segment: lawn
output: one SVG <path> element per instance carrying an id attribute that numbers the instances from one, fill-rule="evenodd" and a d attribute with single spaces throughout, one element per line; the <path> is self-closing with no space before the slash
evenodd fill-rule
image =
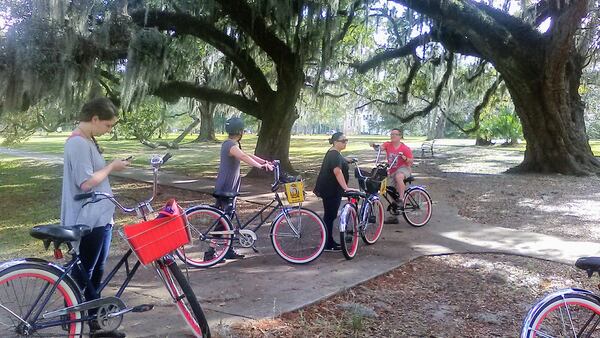
<path id="1" fill-rule="evenodd" d="M 62 175 L 61 167 L 27 159 L 4 156 L 0 160 L 0 203 L 3 207 L 4 216 L 0 222 L 0 259 L 41 253 L 43 249 L 40 243 L 28 236 L 28 229 L 37 224 L 58 222 L 60 214 L 60 191 Z M 192 143 L 192 135 L 178 149 L 169 151 L 175 155 L 169 164 L 168 170 L 193 177 L 215 177 L 218 169 L 220 142 L 208 143 Z M 290 157 L 293 164 L 303 175 L 313 178 L 316 174 L 324 153 L 328 148 L 327 135 L 292 136 Z M 152 149 L 132 140 L 112 141 L 103 137 L 99 141 L 105 152 L 106 159 L 134 156 L 133 166 L 147 167 L 149 157 L 154 154 L 162 154 L 168 152 L 164 148 Z M 62 155 L 64 142 L 69 134 L 38 135 L 15 147 L 19 149 Z M 350 141 L 344 154 L 350 156 L 362 153 L 364 158 L 370 154 L 369 150 L 369 142 L 384 142 L 388 136 L 349 136 Z M 246 135 L 242 142 L 243 150 L 253 153 L 256 143 L 256 135 Z M 500 151 L 524 151 L 524 145 L 520 144 L 515 147 L 492 147 Z M 590 144 L 595 154 L 600 156 L 600 140 L 591 140 Z M 408 138 L 406 142 L 421 143 L 424 138 Z M 129 189 L 126 183 L 124 187 L 116 188 L 125 191 Z M 218 135 L 219 141 L 225 139 L 225 135 Z M 248 171 L 248 166 L 243 166 L 243 170 Z M 131 190 L 140 190 L 138 186 Z"/>
<path id="2" fill-rule="evenodd" d="M 29 230 L 32 226 L 59 222 L 62 173 L 62 167 L 28 159 L 8 156 L 1 156 L 0 161 L 0 203 L 3 207 L 4 216 L 0 222 L 0 261 L 10 257 L 35 256 L 47 256 L 40 241 L 34 239 L 29 236 Z M 202 143 L 191 143 L 192 135 L 182 143 L 180 149 L 168 150 L 174 155 L 167 170 L 194 177 L 215 177 L 218 169 L 219 161 L 220 142 Z M 296 168 L 310 176 L 315 174 L 324 154 L 328 148 L 327 135 L 293 137 L 290 152 L 292 162 Z M 111 141 L 105 136 L 98 139 L 107 159 L 134 156 L 133 165 L 146 168 L 150 157 L 154 154 L 163 154 L 167 152 L 164 148 L 152 149 L 132 140 Z M 61 155 L 68 132 L 59 134 L 37 135 L 13 148 L 19 149 Z M 368 149 L 369 142 L 381 142 L 386 140 L 387 136 L 353 136 L 344 154 L 350 155 Z M 127 194 L 143 193 L 144 189 L 113 179 L 114 193 Z M 242 142 L 243 150 L 253 153 L 257 139 L 255 135 L 246 135 Z M 218 135 L 220 141 L 225 139 L 225 135 Z M 244 170 L 248 170 L 248 166 L 243 166 Z"/>
<path id="3" fill-rule="evenodd" d="M 28 230 L 34 225 L 58 222 L 60 215 L 60 203 L 62 171 L 61 166 L 47 164 L 31 160 L 15 158 L 1 158 L 0 163 L 0 204 L 3 210 L 3 216 L 0 222 L 0 261 L 8 257 L 17 257 L 32 253 L 40 253 L 43 249 L 41 242 L 30 237 Z"/>
<path id="4" fill-rule="evenodd" d="M 104 150 L 105 158 L 123 158 L 133 154 L 133 166 L 146 167 L 149 159 L 153 154 L 163 154 L 170 151 L 174 156 L 169 165 L 169 170 L 185 175 L 192 176 L 215 177 L 218 171 L 220 144 L 227 136 L 218 134 L 218 142 L 209 142 L 195 143 L 191 142 L 197 135 L 187 136 L 178 149 L 167 150 L 163 147 L 156 149 L 149 148 L 134 140 L 111 141 L 108 137 L 101 137 L 98 141 Z M 290 151 L 290 159 L 295 167 L 302 173 L 306 173 L 310 176 L 320 164 L 325 152 L 329 147 L 327 135 L 303 135 L 292 137 Z M 18 149 L 55 154 L 62 154 L 64 143 L 69 134 L 65 133 L 33 136 L 26 142 L 13 146 Z M 363 135 L 349 137 L 350 141 L 344 154 L 349 156 L 369 149 L 369 142 L 384 142 L 390 138 L 386 136 L 380 136 Z M 253 153 L 256 146 L 257 135 L 245 135 L 242 141 L 242 147 L 244 151 Z M 407 142 L 419 142 L 425 138 L 407 138 Z M 164 140 L 174 139 L 177 135 L 169 135 Z M 248 170 L 248 166 L 244 166 L 242 170 Z"/>

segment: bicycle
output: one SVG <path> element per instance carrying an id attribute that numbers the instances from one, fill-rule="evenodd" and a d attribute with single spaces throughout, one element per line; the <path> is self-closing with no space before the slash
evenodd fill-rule
<path id="1" fill-rule="evenodd" d="M 528 338 L 543 337 L 547 338 L 558 337 L 600 337 L 600 297 L 589 290 L 570 288 L 553 292 L 536 303 L 528 312 L 523 322 L 520 338 Z M 589 278 L 595 273 L 600 273 L 600 257 L 582 257 L 576 261 L 575 266 L 587 272 Z"/>
<path id="2" fill-rule="evenodd" d="M 122 323 L 123 315 L 132 312 L 145 312 L 152 309 L 154 305 L 144 304 L 128 308 L 121 296 L 141 264 L 151 264 L 164 284 L 184 319 L 197 337 L 210 337 L 210 330 L 204 314 L 192 289 L 170 252 L 177 246 L 189 241 L 184 212 L 175 212 L 170 216 L 147 221 L 147 214 L 153 212 L 150 204 L 156 195 L 157 179 L 159 167 L 171 157 L 169 153 L 162 158 L 155 156 L 151 161 L 154 175 L 153 196 L 131 208 L 123 206 L 111 195 L 98 192 L 85 193 L 76 196 L 76 200 L 89 199 L 84 205 L 104 199 L 108 199 L 124 212 L 137 214 L 144 222 L 128 225 L 123 228 L 131 247 L 122 257 L 96 291 L 81 263 L 78 250 L 71 244 L 91 232 L 91 227 L 84 225 L 65 226 L 55 225 L 42 225 L 33 227 L 30 232 L 33 237 L 42 240 L 46 249 L 53 243 L 55 259 L 62 259 L 61 245 L 65 244 L 72 258 L 63 265 L 36 258 L 16 259 L 0 264 L 0 337 L 40 335 L 44 337 L 55 336 L 82 337 L 86 322 L 95 321 L 100 330 L 108 332 L 116 330 Z M 71 275 L 77 266 L 90 291 L 98 297 L 123 265 L 127 276 L 115 295 L 86 301 L 80 288 Z M 147 242 L 148 237 L 156 235 L 157 231 L 167 232 L 161 243 Z M 133 252 L 139 259 L 130 267 L 129 259 Z M 176 232 L 171 231 L 175 226 L 179 226 Z M 172 207 L 178 206 L 173 200 Z M 95 314 L 89 312 L 94 309 Z"/>
<path id="3" fill-rule="evenodd" d="M 358 238 L 359 234 L 365 244 L 370 245 L 375 244 L 380 237 L 383 229 L 384 219 L 384 209 L 379 196 L 380 187 L 387 174 L 387 164 L 378 164 L 371 175 L 362 172 L 356 159 L 352 159 L 355 166 L 355 176 L 359 182 L 360 191 L 346 191 L 343 196 L 348 198 L 348 202 L 343 206 L 340 215 L 340 223 L 339 225 L 341 250 L 346 259 L 350 260 L 354 258 L 358 250 Z"/>
<path id="4" fill-rule="evenodd" d="M 381 196 L 388 202 L 388 206 L 387 210 L 391 215 L 395 217 L 401 214 L 408 224 L 415 227 L 421 227 L 428 223 L 432 215 L 432 199 L 424 186 L 415 185 L 411 185 L 415 178 L 411 175 L 403 180 L 406 186 L 403 196 L 403 204 L 399 205 L 400 197 L 396 188 L 391 185 L 387 185 L 387 180 L 383 180 L 381 188 Z M 378 145 L 374 146 L 378 151 L 376 162 L 378 165 L 381 153 L 381 147 Z M 387 168 L 392 168 L 400 155 L 401 154 L 397 154 Z"/>
<path id="5" fill-rule="evenodd" d="M 275 212 L 279 211 L 271 223 L 270 236 L 274 250 L 281 258 L 290 263 L 297 264 L 307 264 L 318 258 L 324 250 L 326 240 L 324 223 L 316 212 L 301 206 L 304 194 L 301 182 L 297 178 L 280 174 L 280 164 L 278 160 L 274 162 L 274 182 L 270 185 L 274 196 L 270 203 L 264 206 L 242 225 L 236 211 L 236 199 L 239 193 L 213 194 L 217 201 L 225 205 L 224 210 L 208 205 L 201 205 L 189 208 L 186 212 L 192 236 L 192 243 L 177 251 L 177 255 L 187 264 L 194 267 L 203 268 L 209 267 L 221 262 L 235 240 L 244 248 L 251 248 L 256 252 L 257 231 Z M 286 195 L 289 201 L 293 197 L 289 194 L 301 195 L 298 206 L 285 206 L 278 192 L 281 184 L 290 184 L 296 192 L 289 191 L 290 185 L 286 189 Z M 246 228 L 259 217 L 261 221 L 252 229 Z M 264 218 L 263 214 L 268 208 L 272 209 Z M 235 219 L 236 225 L 232 225 Z"/>

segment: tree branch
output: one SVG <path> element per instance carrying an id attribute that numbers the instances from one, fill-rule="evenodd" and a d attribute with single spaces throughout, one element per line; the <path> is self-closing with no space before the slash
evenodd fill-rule
<path id="1" fill-rule="evenodd" d="M 427 33 L 418 36 L 412 39 L 405 45 L 399 48 L 383 52 L 375 56 L 369 60 L 361 64 L 352 64 L 357 69 L 359 73 L 364 73 L 371 69 L 376 67 L 384 62 L 392 59 L 410 55 L 414 53 L 417 47 L 426 44 L 432 40 L 431 34 Z"/>
<path id="2" fill-rule="evenodd" d="M 466 130 L 460 129 L 467 134 L 475 131 L 479 129 L 480 123 L 480 116 L 482 111 L 488 104 L 492 96 L 496 91 L 498 87 L 502 80 L 499 75 L 494 82 L 486 91 L 481 102 L 476 107 L 473 112 L 474 126 L 471 128 Z"/>
<path id="3" fill-rule="evenodd" d="M 281 65 L 294 58 L 292 50 L 282 41 L 278 38 L 276 34 L 267 27 L 263 18 L 255 14 L 246 1 L 216 0 L 220 5 L 223 11 L 228 14 L 231 19 L 237 23 L 239 27 L 251 37 L 254 41 L 276 64 Z"/>
<path id="4" fill-rule="evenodd" d="M 163 83 L 155 90 L 153 94 L 162 98 L 167 101 L 175 101 L 180 98 L 185 97 L 194 98 L 214 103 L 226 104 L 235 108 L 245 113 L 260 119 L 262 118 L 258 103 L 238 95 L 215 89 L 196 85 L 190 82 L 178 81 L 173 81 L 171 82 Z"/>
<path id="5" fill-rule="evenodd" d="M 418 56 L 414 52 L 413 57 L 414 62 L 409 72 L 408 76 L 402 85 L 401 99 L 401 103 L 404 104 L 408 103 L 408 96 L 412 82 L 413 81 L 422 65 L 420 60 Z"/>
<path id="6" fill-rule="evenodd" d="M 487 63 L 486 61 L 482 60 L 481 59 L 475 71 L 472 75 L 467 75 L 466 79 L 467 83 L 471 83 L 472 82 L 477 78 L 484 73 L 485 67 Z"/>
<path id="7" fill-rule="evenodd" d="M 447 58 L 447 67 L 445 72 L 441 80 L 438 84 L 434 93 L 434 97 L 430 104 L 424 108 L 418 111 L 412 113 L 406 116 L 400 116 L 391 112 L 390 115 L 398 119 L 401 123 L 406 123 L 412 120 L 417 117 L 425 116 L 438 105 L 441 95 L 442 90 L 446 85 L 454 67 L 453 63 L 454 61 L 454 54 L 450 53 Z"/>
<path id="8" fill-rule="evenodd" d="M 439 107 L 441 112 L 450 123 L 456 127 L 465 134 L 469 134 L 473 132 L 478 130 L 480 126 L 480 117 L 483 110 L 488 104 L 493 94 L 497 89 L 502 80 L 501 77 L 497 77 L 493 84 L 487 89 L 481 102 L 477 106 L 474 110 L 473 114 L 474 126 L 468 129 L 465 129 L 459 124 L 450 118 L 442 107 Z"/>
<path id="9" fill-rule="evenodd" d="M 363 108 L 368 105 L 375 103 L 381 103 L 387 105 L 393 105 L 395 106 L 399 105 L 398 102 L 387 101 L 380 99 L 370 99 L 369 101 L 354 108 L 355 110 L 359 110 Z"/>
<path id="10" fill-rule="evenodd" d="M 572 0 L 562 11 L 554 20 L 549 30 L 550 35 L 550 39 L 547 51 L 546 60 L 555 60 L 555 62 L 562 62 L 567 59 L 571 49 L 573 47 L 569 42 L 574 34 L 575 34 L 580 25 L 574 23 L 579 23 L 586 13 L 588 1 L 584 0 Z M 551 10 L 557 10 L 561 9 L 554 6 L 560 6 L 552 1 Z M 552 63 L 547 66 L 550 69 L 557 69 L 557 64 Z"/>
<path id="11" fill-rule="evenodd" d="M 493 61 L 515 55 L 516 50 L 523 58 L 529 59 L 535 64 L 534 51 L 544 43 L 541 34 L 521 20 L 483 3 L 467 0 L 443 1 L 419 0 L 390 0 L 417 11 L 431 18 L 444 30 L 456 37 L 460 37 L 464 40 L 469 41 L 471 45 L 477 46 L 477 50 L 487 61 Z M 524 45 L 528 46 L 533 52 L 529 53 L 520 47 Z M 447 41 L 440 40 L 445 46 Z"/>
<path id="12" fill-rule="evenodd" d="M 147 12 L 145 11 L 136 11 L 131 14 L 132 19 L 139 25 L 144 26 L 156 27 L 162 30 L 171 30 L 176 32 L 180 35 L 190 35 L 199 38 L 213 46 L 229 58 L 246 78 L 258 100 L 262 100 L 270 98 L 274 93 L 269 84 L 264 74 L 247 51 L 240 48 L 238 42 L 230 36 L 216 29 L 213 24 L 205 20 L 183 13 L 175 13 L 152 10 Z"/>

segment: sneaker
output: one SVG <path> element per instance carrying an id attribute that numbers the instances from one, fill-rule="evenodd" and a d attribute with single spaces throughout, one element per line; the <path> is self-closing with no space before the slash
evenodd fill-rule
<path id="1" fill-rule="evenodd" d="M 225 257 L 225 259 L 241 259 L 245 258 L 245 255 L 241 254 L 240 254 L 235 250 L 232 248 L 230 248 L 226 254 Z"/>
<path id="2" fill-rule="evenodd" d="M 214 248 L 210 248 L 209 250 L 204 253 L 204 261 L 209 261 L 213 259 L 214 259 L 215 253 L 215 252 Z"/>
<path id="3" fill-rule="evenodd" d="M 125 338 L 126 334 L 125 333 L 120 331 L 115 330 L 113 331 L 100 331 L 90 332 L 90 337 L 93 338 Z"/>
<path id="4" fill-rule="evenodd" d="M 354 239 L 354 234 L 352 233 L 346 232 L 345 239 L 346 242 L 349 243 L 353 241 Z"/>
<path id="5" fill-rule="evenodd" d="M 341 246 L 337 243 L 332 246 L 326 247 L 325 247 L 324 251 L 331 252 L 337 252 L 341 251 Z"/>
<path id="6" fill-rule="evenodd" d="M 110 338 L 122 338 L 127 337 L 125 333 L 117 330 L 109 331 L 103 331 L 95 320 L 89 322 L 90 330 L 90 337 L 93 338 L 99 338 L 103 337 Z"/>

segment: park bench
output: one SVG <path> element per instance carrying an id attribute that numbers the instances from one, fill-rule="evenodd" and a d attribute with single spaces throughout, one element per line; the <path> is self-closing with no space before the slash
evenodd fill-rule
<path id="1" fill-rule="evenodd" d="M 423 142 L 421 146 L 421 156 L 424 157 L 425 155 L 425 153 L 430 153 L 432 158 L 434 155 L 434 147 L 435 139 L 432 140 Z"/>

